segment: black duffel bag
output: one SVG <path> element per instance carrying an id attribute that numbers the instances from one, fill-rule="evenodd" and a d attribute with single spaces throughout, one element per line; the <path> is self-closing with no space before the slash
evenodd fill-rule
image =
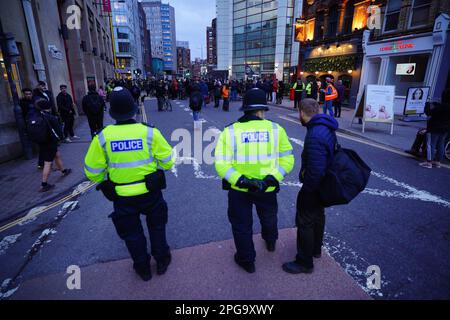
<path id="1" fill-rule="evenodd" d="M 371 169 L 359 156 L 355 151 L 343 148 L 337 143 L 333 159 L 327 170 L 326 174 L 321 183 L 320 188 L 320 198 L 321 204 L 325 207 L 330 207 L 336 205 L 342 205 L 350 203 L 354 198 L 366 188 L 371 174 Z"/>

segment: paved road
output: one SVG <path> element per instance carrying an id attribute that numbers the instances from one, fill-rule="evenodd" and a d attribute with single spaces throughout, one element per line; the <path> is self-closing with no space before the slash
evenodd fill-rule
<path id="1" fill-rule="evenodd" d="M 431 170 L 419 168 L 416 160 L 342 136 L 339 140 L 344 147 L 355 149 L 372 168 L 374 172 L 367 190 L 348 206 L 336 207 L 327 211 L 326 237 L 326 250 L 361 287 L 366 288 L 366 271 L 369 266 L 376 265 L 380 267 L 382 278 L 382 290 L 366 290 L 375 299 L 449 299 L 450 255 L 448 248 L 450 240 L 450 173 L 449 169 Z M 13 227 L 0 234 L 0 281 L 4 281 L 4 287 L 12 290 L 5 296 L 14 295 L 14 290 L 21 283 L 34 278 L 64 272 L 69 265 L 89 266 L 129 258 L 125 247 L 115 234 L 112 224 L 107 217 L 112 212 L 112 205 L 106 201 L 95 190 L 91 189 L 76 198 L 64 208 L 60 206 L 48 211 L 26 225 Z M 232 235 L 226 213 L 226 193 L 221 190 L 221 186 L 214 169 L 205 157 L 206 162 L 180 163 L 167 175 L 169 188 L 165 193 L 170 212 L 168 238 L 173 249 L 185 248 L 232 239 Z M 298 124 L 290 111 L 274 107 L 267 117 L 284 126 L 295 149 L 296 164 L 294 170 L 287 178 L 279 197 L 279 229 L 294 228 L 295 201 L 299 186 L 297 177 L 300 167 L 300 157 L 305 130 Z M 194 137 L 192 118 L 185 101 L 174 105 L 173 113 L 157 113 L 155 100 L 146 100 L 146 114 L 149 122 L 155 124 L 177 149 L 181 150 L 184 145 L 190 146 L 189 137 Z M 232 104 L 230 113 L 225 113 L 210 106 L 202 112 L 204 140 L 202 144 L 206 154 L 212 151 L 210 144 L 224 126 L 236 120 L 240 115 L 237 104 Z M 180 160 L 187 161 L 204 150 L 192 147 L 190 155 L 186 147 Z M 8 286 L 8 279 L 16 279 L 14 285 Z M 255 220 L 255 232 L 261 231 Z"/>

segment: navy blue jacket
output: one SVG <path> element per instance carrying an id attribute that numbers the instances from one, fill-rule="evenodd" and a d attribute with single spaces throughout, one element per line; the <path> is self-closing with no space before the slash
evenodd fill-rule
<path id="1" fill-rule="evenodd" d="M 300 181 L 303 183 L 302 192 L 313 193 L 319 192 L 320 184 L 332 159 L 337 141 L 335 132 L 338 128 L 339 124 L 333 117 L 323 114 L 315 115 L 306 126 L 307 128 L 307 133 L 305 138 L 304 149 L 302 155 L 302 168 L 300 172 Z"/>

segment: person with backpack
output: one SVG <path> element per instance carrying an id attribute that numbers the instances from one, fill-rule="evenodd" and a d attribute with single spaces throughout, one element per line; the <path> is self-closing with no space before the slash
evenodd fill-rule
<path id="1" fill-rule="evenodd" d="M 68 143 L 72 142 L 73 139 L 79 139 L 79 137 L 75 135 L 74 130 L 74 126 L 75 112 L 73 100 L 71 96 L 67 91 L 67 85 L 61 85 L 60 88 L 61 92 L 58 95 L 56 99 L 59 113 L 61 117 L 62 121 L 64 125 L 64 141 Z"/>
<path id="2" fill-rule="evenodd" d="M 202 106 L 204 102 L 204 98 L 199 85 L 197 81 L 192 85 L 191 89 L 191 93 L 190 97 L 189 106 L 193 113 L 193 118 L 194 122 L 199 121 L 199 116 Z"/>
<path id="3" fill-rule="evenodd" d="M 317 101 L 313 99 L 303 99 L 300 105 L 300 121 L 307 129 L 302 157 L 302 167 L 300 173 L 300 181 L 303 185 L 298 195 L 296 208 L 297 208 L 296 218 L 297 232 L 297 255 L 294 261 L 283 264 L 283 271 L 294 274 L 314 272 L 313 257 L 320 258 L 325 224 L 325 210 L 320 201 L 320 188 L 322 180 L 325 177 L 328 166 L 331 164 L 337 142 L 336 131 L 339 125 L 333 117 L 325 114 L 319 114 L 320 107 Z"/>
<path id="4" fill-rule="evenodd" d="M 54 160 L 57 167 L 64 177 L 70 174 L 72 170 L 70 169 L 65 169 L 61 156 L 58 150 L 58 142 L 62 139 L 63 135 L 62 127 L 57 116 L 52 115 L 52 105 L 47 99 L 40 99 L 35 102 L 36 109 L 29 113 L 27 119 L 27 129 L 31 140 L 39 145 L 39 158 L 43 160 L 44 162 L 42 181 L 40 192 L 46 192 L 54 188 L 55 186 L 48 183 L 48 182 Z"/>
<path id="5" fill-rule="evenodd" d="M 89 91 L 88 94 L 83 98 L 82 103 L 82 109 L 88 118 L 89 127 L 90 127 L 92 137 L 99 133 L 103 128 L 103 123 L 104 113 L 106 106 L 104 99 L 99 95 L 96 89 L 95 85 L 91 85 L 88 87 Z"/>

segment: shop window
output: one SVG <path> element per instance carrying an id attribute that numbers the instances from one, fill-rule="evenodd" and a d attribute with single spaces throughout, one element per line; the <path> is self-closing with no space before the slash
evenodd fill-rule
<path id="1" fill-rule="evenodd" d="M 398 26 L 400 14 L 401 4 L 402 0 L 389 0 L 387 4 L 387 11 L 386 9 L 385 19 L 384 32 L 394 31 L 398 29 Z"/>
<path id="2" fill-rule="evenodd" d="M 414 27 L 426 25 L 426 24 L 430 23 L 429 19 L 431 0 L 414 0 L 412 7 L 412 11 L 410 23 L 410 27 Z"/>
<path id="3" fill-rule="evenodd" d="M 416 55 L 412 55 L 392 57 L 390 58 L 388 72 L 386 80 L 386 85 L 396 85 L 396 96 L 406 96 L 409 87 L 422 86 L 424 85 L 426 73 L 428 68 L 429 58 L 429 54 L 420 54 Z M 414 75 L 397 75 L 397 68 L 398 64 L 403 64 L 406 63 L 415 63 L 415 70 Z"/>

